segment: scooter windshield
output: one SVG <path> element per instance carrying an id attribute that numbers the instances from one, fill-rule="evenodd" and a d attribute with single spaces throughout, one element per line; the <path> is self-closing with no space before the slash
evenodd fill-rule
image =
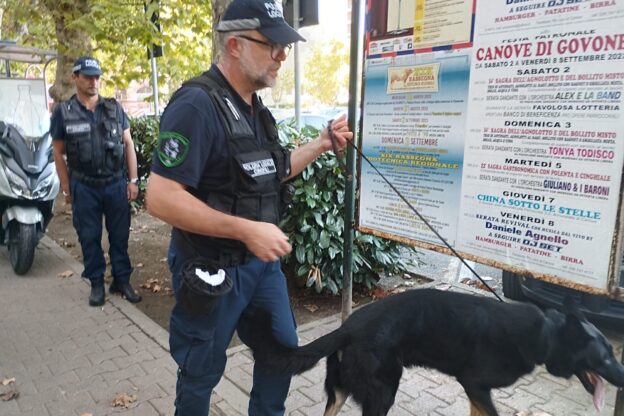
<path id="1" fill-rule="evenodd" d="M 9 78 L 7 79 L 0 79 L 0 121 L 14 125 L 23 131 L 24 135 L 33 138 L 42 136 L 49 130 L 50 118 L 47 108 L 46 98 L 43 81 L 36 79 L 17 79 Z"/>

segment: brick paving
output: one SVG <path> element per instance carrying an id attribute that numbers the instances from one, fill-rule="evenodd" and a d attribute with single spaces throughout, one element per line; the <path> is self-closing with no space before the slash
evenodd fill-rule
<path id="1" fill-rule="evenodd" d="M 6 247 L 0 249 L 0 381 L 14 377 L 16 382 L 0 388 L 0 394 L 13 390 L 19 391 L 19 398 L 0 402 L 0 416 L 31 416 L 131 415 L 144 416 L 173 414 L 176 366 L 168 354 L 168 333 L 132 305 L 114 295 L 101 309 L 87 306 L 89 286 L 78 277 L 83 267 L 46 236 L 39 245 L 33 267 L 26 276 L 15 276 L 10 267 Z M 581 416 L 597 414 L 588 395 L 578 381 L 554 378 L 540 368 L 511 387 L 494 391 L 494 399 L 501 414 L 512 415 L 519 411 L 546 412 L 552 415 Z M 468 414 L 468 401 L 460 386 L 452 379 L 434 371 L 416 368 L 405 371 L 391 416 L 420 415 L 451 416 Z M 228 350 L 228 362 L 225 375 L 213 394 L 211 415 L 246 415 L 253 363 L 250 352 L 242 345 Z M 323 361 L 313 369 L 293 379 L 287 403 L 287 414 L 295 416 L 322 415 L 325 403 L 323 387 L 324 365 Z M 336 328 L 341 322 L 337 315 L 299 327 L 301 342 L 306 343 Z M 112 402 L 119 392 L 137 396 L 137 400 L 126 409 L 113 407 Z M 606 407 L 599 415 L 612 415 L 616 390 L 609 386 Z M 606 331 L 616 348 L 616 355 L 620 358 L 624 334 Z M 359 408 L 349 400 L 340 415 L 361 415 Z M 59 274 L 68 270 L 75 272 L 71 278 L 60 278 Z M 453 285 L 453 290 L 469 290 L 461 285 Z M 442 283 L 434 283 L 430 286 L 449 286 Z"/>

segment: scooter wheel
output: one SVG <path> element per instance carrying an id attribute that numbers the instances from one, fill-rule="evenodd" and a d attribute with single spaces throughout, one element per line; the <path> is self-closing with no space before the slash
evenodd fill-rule
<path id="1" fill-rule="evenodd" d="M 37 244 L 36 233 L 36 224 L 23 224 L 13 220 L 9 226 L 9 241 L 8 246 L 10 262 L 15 274 L 22 275 L 29 271 L 33 263 L 35 250 Z"/>

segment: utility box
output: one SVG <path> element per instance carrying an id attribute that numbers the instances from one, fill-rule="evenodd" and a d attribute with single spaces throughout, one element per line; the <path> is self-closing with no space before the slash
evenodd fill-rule
<path id="1" fill-rule="evenodd" d="M 311 26 L 319 24 L 318 0 L 299 0 L 299 9 L 300 13 L 299 23 L 299 27 Z M 289 25 L 293 26 L 294 21 L 293 4 L 294 0 L 286 0 L 283 4 L 283 10 L 284 18 Z"/>

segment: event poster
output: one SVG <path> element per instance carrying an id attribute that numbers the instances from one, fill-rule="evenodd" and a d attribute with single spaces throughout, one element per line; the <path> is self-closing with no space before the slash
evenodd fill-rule
<path id="1" fill-rule="evenodd" d="M 575 2 L 559 0 L 539 1 L 478 2 L 472 60 L 461 205 L 458 230 L 458 248 L 462 251 L 544 275 L 556 276 L 595 288 L 606 288 L 619 204 L 623 157 L 624 124 L 622 102 L 624 78 L 624 2 L 590 0 Z"/>
<path id="2" fill-rule="evenodd" d="M 466 116 L 468 100 L 472 25 L 474 11 L 472 0 L 427 2 L 423 0 L 391 1 L 386 5 L 382 2 L 369 10 L 368 17 L 371 28 L 365 64 L 365 87 L 363 109 L 363 152 L 403 195 L 444 238 L 454 245 L 457 232 L 457 210 L 460 197 Z M 438 239 L 404 202 L 367 163 L 361 163 L 359 224 L 360 230 L 396 236 L 406 240 L 440 244 Z"/>
<path id="3" fill-rule="evenodd" d="M 363 136 L 363 152 L 390 181 L 442 235 L 453 243 L 456 235 L 456 214 L 460 191 L 464 140 L 463 133 L 466 117 L 470 63 L 469 49 L 423 54 L 414 54 L 391 59 L 369 60 L 366 64 L 366 87 L 364 99 Z M 440 243 L 435 236 L 399 197 L 366 162 L 361 165 L 360 189 L 365 198 L 360 198 L 360 226 L 400 236 L 407 239 L 424 241 L 434 244 Z"/>
<path id="4" fill-rule="evenodd" d="M 517 271 L 526 270 L 538 277 L 552 277 L 602 291 L 607 290 L 609 275 L 615 273 L 611 250 L 616 246 L 624 147 L 624 125 L 622 103 L 624 78 L 624 2 L 604 0 L 535 0 L 459 1 L 392 0 L 369 3 L 364 80 L 362 146 L 365 154 L 455 249 L 476 260 Z M 358 229 L 441 251 L 445 247 L 365 161 L 360 161 Z"/>
<path id="5" fill-rule="evenodd" d="M 474 11 L 474 0 L 439 0 L 435 1 L 419 0 L 388 0 L 371 2 L 367 17 L 369 28 L 369 41 L 367 45 L 367 57 L 370 59 L 380 54 L 410 54 L 430 51 L 434 49 L 455 49 L 469 47 L 471 42 Z"/>
<path id="6" fill-rule="evenodd" d="M 470 43 L 472 30 L 472 15 L 475 0 L 438 1 L 416 0 L 413 36 L 415 49 L 448 45 L 458 45 Z"/>

